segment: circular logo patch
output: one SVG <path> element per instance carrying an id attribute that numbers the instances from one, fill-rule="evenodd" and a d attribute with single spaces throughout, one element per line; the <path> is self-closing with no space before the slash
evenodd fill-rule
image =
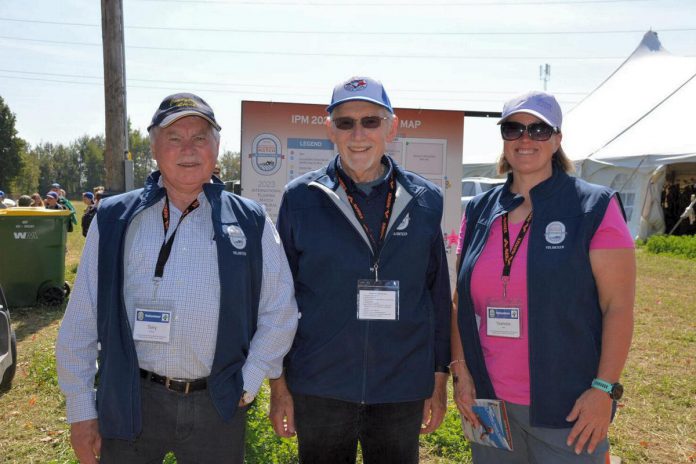
<path id="1" fill-rule="evenodd" d="M 563 222 L 555 221 L 550 223 L 546 226 L 545 233 L 545 237 L 547 241 L 551 244 L 559 244 L 564 241 L 566 234 L 566 228 Z"/>
<path id="2" fill-rule="evenodd" d="M 246 244 L 246 238 L 244 233 L 240 227 L 233 225 L 227 226 L 227 233 L 232 245 L 239 250 L 245 248 Z"/>
<path id="3" fill-rule="evenodd" d="M 265 133 L 257 136 L 252 143 L 252 153 L 249 155 L 253 169 L 259 174 L 265 176 L 274 174 L 280 169 L 283 157 L 281 144 L 279 139 L 271 134 Z"/>

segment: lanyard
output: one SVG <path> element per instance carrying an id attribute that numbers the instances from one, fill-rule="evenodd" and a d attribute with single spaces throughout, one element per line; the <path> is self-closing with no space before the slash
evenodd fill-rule
<path id="1" fill-rule="evenodd" d="M 378 269 L 379 253 L 378 249 L 384 239 L 392 213 L 395 200 L 396 186 L 395 174 L 393 170 L 388 182 L 389 188 L 387 194 L 385 208 L 380 228 L 379 241 L 378 243 L 366 222 L 364 214 L 347 187 L 342 173 L 338 170 L 338 180 L 340 185 L 344 190 L 351 206 L 357 219 L 363 228 L 372 244 L 375 255 L 375 260 L 373 267 L 375 274 L 375 279 L 378 280 Z"/>
<path id="2" fill-rule="evenodd" d="M 178 222 L 176 227 L 168 241 L 166 238 L 170 223 L 170 213 L 168 195 L 167 197 L 162 212 L 162 216 L 165 240 L 160 250 L 155 271 L 155 278 L 162 278 L 165 266 L 169 258 L 175 237 L 178 228 L 185 217 L 200 205 L 198 199 L 194 199 L 192 203 L 188 206 L 182 214 Z"/>
<path id="3" fill-rule="evenodd" d="M 526 234 L 530 226 L 532 218 L 532 212 L 530 212 L 526 218 L 511 249 L 510 246 L 510 242 L 508 218 L 508 213 L 505 213 L 502 217 L 503 241 L 503 262 L 504 262 L 502 279 L 503 283 L 503 296 L 506 297 L 507 291 L 507 285 L 509 278 L 513 261 Z"/>

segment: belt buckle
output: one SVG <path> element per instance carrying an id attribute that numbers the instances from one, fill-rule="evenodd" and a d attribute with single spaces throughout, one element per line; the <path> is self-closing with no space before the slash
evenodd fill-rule
<path id="1" fill-rule="evenodd" d="M 165 388 L 171 391 L 177 391 L 170 388 L 171 382 L 173 380 L 179 382 L 183 382 L 185 386 L 183 391 L 184 395 L 189 393 L 191 383 L 190 382 L 182 381 L 178 381 L 169 377 L 166 377 L 165 380 L 165 385 L 164 383 Z"/>

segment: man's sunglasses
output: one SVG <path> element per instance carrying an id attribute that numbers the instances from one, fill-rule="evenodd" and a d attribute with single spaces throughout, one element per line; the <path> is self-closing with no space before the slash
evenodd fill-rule
<path id="1" fill-rule="evenodd" d="M 375 129 L 381 126 L 382 121 L 390 118 L 388 117 L 371 116 L 367 116 L 358 120 L 348 117 L 337 117 L 332 119 L 332 122 L 337 129 L 342 130 L 352 130 L 355 126 L 356 122 L 360 122 L 361 126 L 366 129 Z"/>
<path id="2" fill-rule="evenodd" d="M 518 122 L 511 121 L 507 121 L 502 123 L 500 127 L 502 138 L 507 141 L 513 141 L 521 138 L 526 131 L 530 139 L 536 141 L 547 141 L 557 130 L 551 126 L 543 122 L 534 123 L 527 126 Z"/>

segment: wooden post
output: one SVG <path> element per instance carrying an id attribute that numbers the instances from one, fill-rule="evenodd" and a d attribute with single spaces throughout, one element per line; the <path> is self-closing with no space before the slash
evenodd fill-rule
<path id="1" fill-rule="evenodd" d="M 128 150 L 127 130 L 125 65 L 125 54 L 122 0 L 101 0 L 104 74 L 105 114 L 105 149 L 106 191 L 113 193 L 125 191 L 124 161 Z"/>

